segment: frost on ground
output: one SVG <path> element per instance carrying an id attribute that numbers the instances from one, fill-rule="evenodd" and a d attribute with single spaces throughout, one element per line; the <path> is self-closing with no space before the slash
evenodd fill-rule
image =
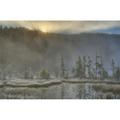
<path id="1" fill-rule="evenodd" d="M 107 81 L 89 80 L 79 80 L 75 79 L 67 80 L 52 79 L 48 80 L 23 80 L 19 79 L 17 80 L 7 80 L 3 82 L 1 79 L 0 84 L 0 98 L 3 99 L 119 99 L 120 97 L 120 83 L 118 82 Z"/>

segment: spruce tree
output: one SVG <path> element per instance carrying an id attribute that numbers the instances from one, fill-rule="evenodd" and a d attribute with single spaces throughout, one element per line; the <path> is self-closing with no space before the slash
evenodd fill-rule
<path id="1" fill-rule="evenodd" d="M 65 67 L 64 60 L 63 56 L 61 56 L 61 77 L 64 78 L 65 78 L 65 71 L 66 71 Z"/>
<path id="2" fill-rule="evenodd" d="M 50 77 L 50 76 L 49 72 L 45 69 L 43 69 L 40 74 L 40 77 L 43 79 L 49 79 Z"/>
<path id="3" fill-rule="evenodd" d="M 83 77 L 83 69 L 81 57 L 79 56 L 77 61 L 76 64 L 75 72 L 75 76 L 81 78 Z"/>
<path id="4" fill-rule="evenodd" d="M 112 70 L 112 77 L 114 80 L 115 76 L 115 62 L 113 58 L 112 60 L 112 64 L 111 62 Z"/>
<path id="5" fill-rule="evenodd" d="M 88 75 L 90 79 L 93 77 L 92 72 L 92 67 L 91 69 L 92 65 L 92 61 L 90 57 L 88 55 L 88 61 L 87 65 L 88 69 Z"/>
<path id="6" fill-rule="evenodd" d="M 101 73 L 101 80 L 107 79 L 108 77 L 108 73 L 103 66 Z"/>
<path id="7" fill-rule="evenodd" d="M 115 73 L 115 78 L 116 80 L 120 80 L 120 67 L 117 67 Z"/>
<path id="8" fill-rule="evenodd" d="M 83 56 L 83 77 L 86 78 L 86 68 L 87 64 L 86 66 L 87 63 L 86 56 Z"/>

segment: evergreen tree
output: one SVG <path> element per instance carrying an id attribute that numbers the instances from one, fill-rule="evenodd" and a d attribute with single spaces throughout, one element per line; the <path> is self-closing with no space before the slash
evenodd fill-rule
<path id="1" fill-rule="evenodd" d="M 78 60 L 76 63 L 75 73 L 75 77 L 77 77 L 82 78 L 83 76 L 83 69 L 81 57 L 79 55 Z"/>
<path id="2" fill-rule="evenodd" d="M 26 65 L 25 64 L 24 73 L 24 79 L 33 79 L 33 74 L 30 66 Z"/>
<path id="3" fill-rule="evenodd" d="M 102 56 L 100 56 L 96 55 L 96 79 L 99 79 L 97 78 L 101 79 L 102 77 L 103 64 Z"/>
<path id="4" fill-rule="evenodd" d="M 115 62 L 113 58 L 112 60 L 112 64 L 111 62 L 112 70 L 112 77 L 114 80 L 115 76 Z"/>
<path id="5" fill-rule="evenodd" d="M 98 60 L 100 56 L 99 57 L 96 53 L 96 57 L 95 66 L 96 71 L 95 69 L 96 76 L 96 80 L 98 77 L 98 67 L 99 63 Z"/>
<path id="6" fill-rule="evenodd" d="M 86 66 L 87 63 L 86 56 L 83 56 L 83 77 L 86 78 L 86 68 L 87 64 Z"/>
<path id="7" fill-rule="evenodd" d="M 103 63 L 102 56 L 100 56 L 100 61 L 98 65 L 99 74 L 99 78 L 102 80 L 103 78 L 104 80 L 103 75 L 105 72 L 105 68 L 104 70 Z"/>
<path id="8" fill-rule="evenodd" d="M 120 80 L 120 67 L 117 67 L 114 75 L 115 75 L 115 79 L 118 80 Z"/>
<path id="9" fill-rule="evenodd" d="M 65 67 L 64 60 L 63 56 L 61 56 L 61 77 L 64 78 L 65 78 L 65 71 L 66 71 Z"/>
<path id="10" fill-rule="evenodd" d="M 93 77 L 92 70 L 92 61 L 90 57 L 88 55 L 88 61 L 87 65 L 88 69 L 88 75 L 90 79 Z"/>
<path id="11" fill-rule="evenodd" d="M 108 78 L 108 72 L 104 69 L 106 68 L 102 68 L 102 72 L 101 75 L 102 73 L 101 78 L 103 80 Z"/>
<path id="12" fill-rule="evenodd" d="M 95 79 L 96 77 L 96 70 L 93 66 L 92 71 L 92 79 Z"/>
<path id="13" fill-rule="evenodd" d="M 56 69 L 54 72 L 55 77 L 58 78 L 59 76 L 59 71 Z"/>
<path id="14" fill-rule="evenodd" d="M 64 77 L 66 79 L 70 78 L 69 77 L 69 74 L 67 70 Z"/>
<path id="15" fill-rule="evenodd" d="M 25 64 L 24 73 L 24 79 L 29 79 L 29 72 L 26 65 Z"/>
<path id="16" fill-rule="evenodd" d="M 40 74 L 41 78 L 44 79 L 49 79 L 50 77 L 50 75 L 48 71 L 44 69 L 43 69 Z"/>

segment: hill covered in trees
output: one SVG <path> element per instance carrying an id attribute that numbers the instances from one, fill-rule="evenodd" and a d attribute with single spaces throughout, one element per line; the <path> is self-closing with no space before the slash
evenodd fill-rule
<path id="1" fill-rule="evenodd" d="M 99 33 L 92 33 L 70 34 L 65 34 L 42 33 L 41 31 L 35 30 L 31 30 L 24 28 L 18 27 L 20 28 L 9 28 L 0 26 L 0 63 L 1 79 L 5 78 L 6 74 L 10 76 L 12 74 L 11 73 L 17 76 L 21 76 L 21 73 L 26 78 L 27 78 L 29 73 L 31 76 L 39 74 L 41 70 L 41 76 L 45 77 L 45 75 L 50 76 L 50 74 L 57 77 L 59 76 L 67 78 L 69 77 L 90 78 L 95 78 L 96 80 L 96 77 L 100 79 L 111 77 L 111 76 L 117 78 L 115 79 L 119 79 L 120 73 L 119 67 L 120 55 L 119 56 L 120 48 L 120 35 L 116 35 Z"/>

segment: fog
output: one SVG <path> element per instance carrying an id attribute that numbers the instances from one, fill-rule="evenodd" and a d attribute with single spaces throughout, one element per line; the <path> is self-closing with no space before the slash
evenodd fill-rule
<path id="1" fill-rule="evenodd" d="M 89 55 L 93 61 L 93 65 L 95 64 L 95 60 L 96 54 L 102 56 L 103 60 L 105 66 L 107 70 L 111 69 L 111 59 L 115 59 L 117 67 L 119 65 L 120 61 L 120 55 L 119 57 L 120 48 L 119 43 L 120 45 L 120 36 L 118 35 L 103 34 L 97 33 L 89 33 L 69 34 L 57 34 L 43 33 L 38 31 L 26 29 L 27 28 L 6 28 L 0 31 L 0 57 L 4 63 L 0 62 L 2 64 L 6 64 L 9 71 L 14 70 L 24 71 L 24 66 L 28 66 L 32 67 L 33 71 L 39 71 L 44 68 L 50 70 L 48 71 L 53 72 L 60 69 L 60 60 L 62 55 L 64 58 L 65 65 L 68 70 L 70 70 L 74 67 L 75 63 L 79 56 L 83 57 L 84 56 L 88 57 Z"/>
<path id="2" fill-rule="evenodd" d="M 68 33 L 75 33 L 73 34 L 77 33 L 86 32 L 97 31 L 102 29 L 105 30 L 103 29 L 108 29 L 113 27 L 117 27 L 120 26 L 120 22 L 118 21 L 0 21 L 0 24 L 4 26 L 13 27 L 24 27 L 30 29 L 35 29 L 40 30 L 44 32 L 45 31 L 51 33 L 65 33 L 63 32 Z"/>

